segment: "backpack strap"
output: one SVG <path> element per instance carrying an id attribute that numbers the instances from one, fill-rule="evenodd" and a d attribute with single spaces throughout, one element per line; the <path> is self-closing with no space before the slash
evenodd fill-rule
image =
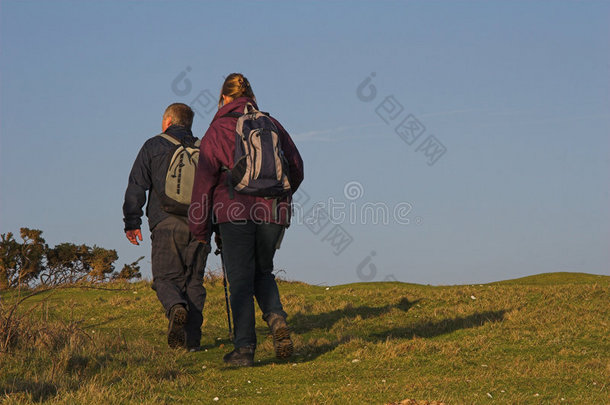
<path id="1" fill-rule="evenodd" d="M 275 248 L 277 250 L 279 250 L 285 234 L 286 226 L 283 226 L 278 239 L 276 243 Z"/>
<path id="2" fill-rule="evenodd" d="M 253 112 L 251 111 L 256 111 L 256 109 L 252 103 L 249 102 L 245 104 L 244 109 L 244 114 L 247 114 Z"/>
<path id="3" fill-rule="evenodd" d="M 164 133 L 157 135 L 162 137 L 177 146 L 183 146 L 184 148 L 191 147 L 199 149 L 198 148 L 200 147 L 201 139 L 195 138 L 197 140 L 193 143 L 184 143 L 181 141 L 168 134 Z"/>
<path id="4" fill-rule="evenodd" d="M 181 142 L 168 134 L 162 133 L 162 134 L 157 135 L 162 137 L 175 145 L 181 145 Z"/>
<path id="5" fill-rule="evenodd" d="M 236 111 L 234 111 L 225 114 L 218 118 L 229 117 L 238 118 L 242 116 L 243 114 Z"/>
<path id="6" fill-rule="evenodd" d="M 273 218 L 276 222 L 278 219 L 278 198 L 274 198 L 272 204 Z M 276 248 L 279 249 L 279 248 L 280 247 Z M 281 243 L 280 241 L 279 243 Z"/>
<path id="7" fill-rule="evenodd" d="M 219 117 L 217 118 L 230 117 L 238 118 L 240 117 L 245 114 L 243 114 L 235 111 L 234 112 L 230 112 Z M 270 115 L 268 112 L 260 111 L 259 112 L 265 115 L 270 117 Z"/>
<path id="8" fill-rule="evenodd" d="M 228 117 L 236 118 L 240 118 L 240 117 L 245 114 L 235 111 L 232 111 L 216 118 L 217 119 Z M 271 115 L 267 112 L 259 111 L 263 114 L 267 116 L 269 116 Z"/>

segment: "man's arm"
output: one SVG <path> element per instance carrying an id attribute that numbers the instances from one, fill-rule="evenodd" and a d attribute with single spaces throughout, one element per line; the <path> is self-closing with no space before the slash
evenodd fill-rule
<path id="1" fill-rule="evenodd" d="M 141 149 L 130 172 L 123 208 L 126 237 L 134 244 L 138 244 L 137 239 L 142 239 L 140 228 L 142 223 L 143 207 L 146 202 L 146 191 L 150 190 L 152 182 L 151 178 L 150 161 L 150 157 L 145 144 Z"/>

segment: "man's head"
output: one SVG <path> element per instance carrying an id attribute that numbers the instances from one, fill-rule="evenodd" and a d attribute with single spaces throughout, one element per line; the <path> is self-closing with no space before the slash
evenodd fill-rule
<path id="1" fill-rule="evenodd" d="M 163 115 L 162 124 L 162 131 L 165 131 L 169 126 L 174 125 L 179 125 L 191 129 L 194 115 L 194 113 L 191 108 L 187 105 L 182 103 L 173 103 L 167 107 Z"/>

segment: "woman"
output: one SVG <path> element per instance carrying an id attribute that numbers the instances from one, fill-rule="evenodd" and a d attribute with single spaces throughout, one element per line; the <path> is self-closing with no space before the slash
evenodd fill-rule
<path id="1" fill-rule="evenodd" d="M 276 128 L 280 144 L 287 163 L 290 192 L 280 198 L 267 198 L 244 194 L 236 191 L 228 178 L 229 168 L 233 168 L 236 145 L 236 126 L 238 119 L 249 104 L 258 110 L 255 97 L 249 82 L 242 74 L 232 73 L 226 79 L 221 90 L 217 112 L 201 142 L 199 162 L 192 194 L 192 201 L 189 216 L 191 233 L 202 243 L 209 243 L 212 227 L 212 217 L 217 224 L 222 242 L 222 252 L 225 268 L 230 286 L 230 299 L 234 325 L 234 350 L 223 357 L 226 363 L 237 366 L 252 366 L 256 344 L 254 306 L 253 297 L 255 297 L 271 330 L 277 358 L 288 358 L 292 353 L 293 347 L 273 271 L 273 259 L 277 245 L 290 220 L 290 195 L 296 191 L 303 179 L 303 162 L 297 149 L 289 135 L 276 119 L 270 118 Z"/>

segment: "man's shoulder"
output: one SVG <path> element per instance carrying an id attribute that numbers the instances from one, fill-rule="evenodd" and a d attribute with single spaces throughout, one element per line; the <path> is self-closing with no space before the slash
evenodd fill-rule
<path id="1" fill-rule="evenodd" d="M 146 150 L 150 154 L 155 155 L 159 153 L 164 152 L 173 146 L 171 142 L 159 135 L 155 135 L 144 142 L 142 149 Z"/>
<path id="2" fill-rule="evenodd" d="M 162 134 L 157 134 L 149 138 L 144 142 L 144 146 L 147 147 L 153 146 L 155 145 L 159 145 L 164 143 L 164 141 L 167 142 L 164 138 L 160 136 Z"/>

